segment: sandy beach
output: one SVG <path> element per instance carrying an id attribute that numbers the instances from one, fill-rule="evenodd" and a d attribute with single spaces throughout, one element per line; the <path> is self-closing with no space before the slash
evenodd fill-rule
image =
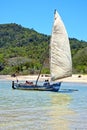
<path id="1" fill-rule="evenodd" d="M 31 81 L 35 81 L 37 79 L 38 75 L 34 75 L 20 76 L 12 77 L 9 75 L 0 75 L 0 80 L 11 80 L 11 81 L 15 80 L 13 81 L 17 80 L 21 81 L 22 80 L 27 81 L 25 80 Z M 57 81 L 70 82 L 76 82 L 83 83 L 87 83 L 87 75 L 83 75 L 75 74 L 70 77 L 64 78 Z M 48 75 L 44 75 L 46 74 L 42 75 L 41 75 L 39 79 L 39 81 L 44 81 L 46 79 L 50 80 L 50 76 Z"/>

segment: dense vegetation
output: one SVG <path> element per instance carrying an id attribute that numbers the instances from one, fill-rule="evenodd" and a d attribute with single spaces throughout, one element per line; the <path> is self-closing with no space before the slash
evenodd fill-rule
<path id="1" fill-rule="evenodd" d="M 0 27 L 0 74 L 14 74 L 12 73 L 21 74 L 37 74 L 42 66 L 43 60 L 44 62 L 42 72 L 43 73 L 49 73 L 49 50 L 50 36 L 38 33 L 33 29 L 31 29 L 25 28 L 20 25 L 15 24 L 11 23 L 13 24 L 1 24 Z M 80 41 L 74 38 L 70 39 L 70 43 L 72 52 L 73 64 L 73 73 L 87 73 L 87 42 L 83 41 Z"/>

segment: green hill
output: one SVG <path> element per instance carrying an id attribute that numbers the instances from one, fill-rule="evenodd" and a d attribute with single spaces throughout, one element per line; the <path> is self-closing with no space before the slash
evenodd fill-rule
<path id="1" fill-rule="evenodd" d="M 31 29 L 25 28 L 20 25 L 11 23 L 12 24 L 0 24 L 0 74 L 11 74 L 15 73 L 20 74 L 34 74 L 38 73 L 42 64 L 43 60 L 44 60 L 43 69 L 42 68 L 42 73 L 49 73 L 49 51 L 48 49 L 50 41 L 50 36 L 38 33 L 33 29 Z M 87 54 L 86 47 L 87 49 L 87 42 L 83 41 L 80 41 L 74 38 L 70 38 L 70 43 L 72 52 L 73 64 L 73 73 L 87 73 L 87 62 L 86 58 Z M 84 57 L 84 63 L 81 59 L 83 53 Z M 85 55 L 84 56 L 84 52 L 85 50 Z M 44 59 L 45 58 L 45 61 Z"/>

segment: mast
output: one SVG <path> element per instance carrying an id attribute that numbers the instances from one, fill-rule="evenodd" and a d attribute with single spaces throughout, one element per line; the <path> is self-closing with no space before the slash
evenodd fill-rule
<path id="1" fill-rule="evenodd" d="M 35 86 L 37 86 L 38 81 L 43 67 L 43 63 L 42 65 L 36 81 Z M 44 62 L 43 62 L 44 63 Z"/>
<path id="2" fill-rule="evenodd" d="M 37 86 L 38 81 L 43 67 L 46 55 L 47 55 L 49 48 L 49 43 L 45 53 L 43 54 L 41 60 L 42 58 L 42 63 L 41 61 L 42 66 L 41 67 L 36 81 L 35 86 Z M 44 58 L 43 59 L 43 57 L 44 57 Z"/>

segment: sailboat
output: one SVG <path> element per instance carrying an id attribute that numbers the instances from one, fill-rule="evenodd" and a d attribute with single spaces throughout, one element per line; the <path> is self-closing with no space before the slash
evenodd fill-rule
<path id="1" fill-rule="evenodd" d="M 68 37 L 67 32 L 65 28 L 64 24 L 60 16 L 57 11 L 56 9 L 54 12 L 54 21 L 52 29 L 52 33 L 50 43 L 50 51 L 49 56 L 50 54 L 49 58 L 50 57 L 49 59 L 50 63 L 50 71 L 51 79 L 50 84 L 47 82 L 42 85 L 38 85 L 37 83 L 39 79 L 40 73 L 37 79 L 35 84 L 33 85 L 34 84 L 22 83 L 17 83 L 19 82 L 15 83 L 13 80 L 12 84 L 12 88 L 15 89 L 33 90 L 48 91 L 59 91 L 61 84 L 61 82 L 55 82 L 56 80 L 61 79 L 66 77 L 70 77 L 72 74 L 72 62 L 70 46 Z"/>

